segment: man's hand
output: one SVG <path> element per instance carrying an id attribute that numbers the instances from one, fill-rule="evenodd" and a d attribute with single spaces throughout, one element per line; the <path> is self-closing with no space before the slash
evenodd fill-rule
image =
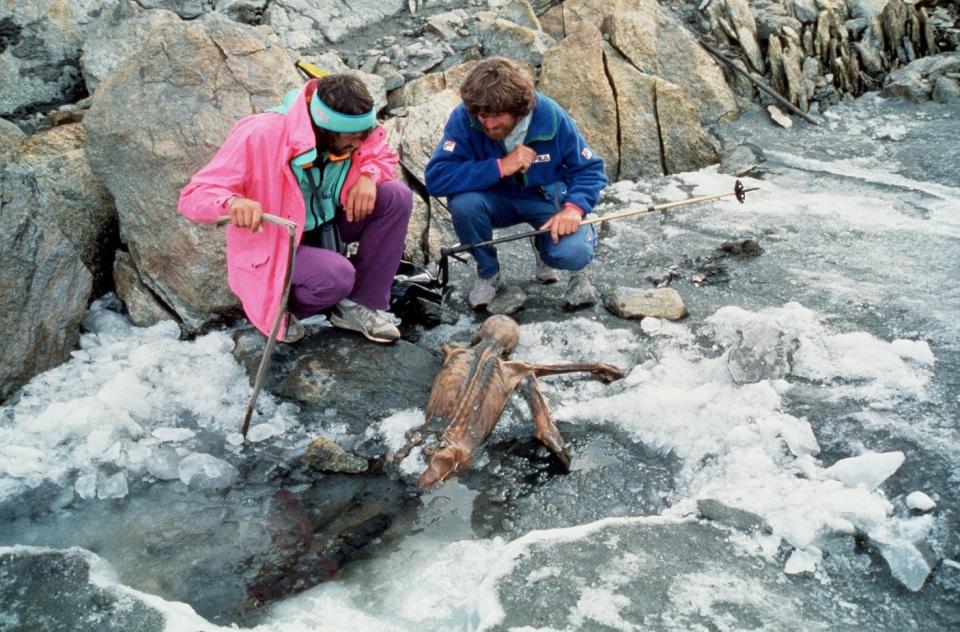
<path id="1" fill-rule="evenodd" d="M 558 243 L 560 237 L 576 232 L 578 229 L 582 220 L 582 215 L 579 209 L 571 205 L 567 205 L 551 217 L 540 229 L 549 229 L 553 243 Z"/>
<path id="2" fill-rule="evenodd" d="M 367 217 L 373 210 L 375 204 L 377 191 L 376 185 L 371 177 L 367 175 L 361 175 L 348 191 L 346 203 L 344 209 L 346 213 L 346 218 L 348 222 L 360 221 Z"/>
<path id="3" fill-rule="evenodd" d="M 501 160 L 500 164 L 503 176 L 510 176 L 518 172 L 524 173 L 528 170 L 536 156 L 536 154 L 534 150 L 524 145 L 518 145 Z"/>
<path id="4" fill-rule="evenodd" d="M 254 233 L 262 231 L 262 219 L 263 211 L 260 203 L 250 199 L 242 197 L 235 197 L 230 200 L 229 208 L 229 212 L 232 224 L 242 228 L 249 227 L 250 231 Z"/>

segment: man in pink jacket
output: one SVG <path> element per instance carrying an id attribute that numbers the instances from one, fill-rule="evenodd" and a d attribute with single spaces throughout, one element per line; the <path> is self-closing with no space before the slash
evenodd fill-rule
<path id="1" fill-rule="evenodd" d="M 261 221 L 264 211 L 296 223 L 297 250 L 294 258 L 288 313 L 277 337 L 288 343 L 302 338 L 304 329 L 297 320 L 330 308 L 329 321 L 337 327 L 357 331 L 373 342 L 390 343 L 399 339 L 399 330 L 379 312 L 389 306 L 390 288 L 400 261 L 412 205 L 412 191 L 394 179 L 398 157 L 386 144 L 386 131 L 377 124 L 372 99 L 362 82 L 352 75 L 329 75 L 288 93 L 279 108 L 240 120 L 213 159 L 196 173 L 181 193 L 178 210 L 193 221 L 211 222 L 228 213 L 233 221 L 227 232 L 228 281 L 252 323 L 267 336 L 275 320 L 287 263 L 289 236 L 283 228 Z M 356 255 L 350 260 L 339 253 L 340 242 L 359 242 Z"/>

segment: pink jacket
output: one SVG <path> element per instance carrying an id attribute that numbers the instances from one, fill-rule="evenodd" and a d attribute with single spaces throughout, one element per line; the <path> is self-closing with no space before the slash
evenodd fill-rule
<path id="1" fill-rule="evenodd" d="M 232 196 L 241 196 L 258 201 L 265 212 L 292 221 L 297 225 L 296 241 L 299 246 L 305 219 L 305 202 L 296 178 L 289 164 L 292 159 L 314 149 L 316 142 L 306 100 L 316 90 L 316 80 L 312 79 L 305 84 L 286 113 L 266 112 L 245 117 L 239 121 L 212 160 L 193 176 L 180 194 L 179 211 L 190 220 L 211 223 L 229 213 L 226 205 Z M 228 281 L 231 289 L 239 298 L 250 321 L 262 332 L 268 335 L 276 317 L 278 305 L 284 291 L 283 282 L 288 257 L 289 237 L 286 229 L 264 222 L 262 232 L 256 233 L 230 225 L 226 231 Z M 394 178 L 398 155 L 387 146 L 385 129 L 379 125 L 352 154 L 352 162 L 341 193 L 341 205 L 345 202 L 347 194 L 360 175 L 370 175 L 376 184 Z M 285 322 L 278 331 L 278 339 L 284 331 Z"/>

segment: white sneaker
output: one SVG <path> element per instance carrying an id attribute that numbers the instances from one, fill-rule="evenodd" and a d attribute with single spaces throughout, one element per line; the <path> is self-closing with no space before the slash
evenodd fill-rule
<path id="1" fill-rule="evenodd" d="M 282 342 L 289 344 L 295 343 L 301 340 L 305 335 L 305 328 L 294 315 L 287 313 L 287 323 L 285 331 L 282 337 Z"/>
<path id="2" fill-rule="evenodd" d="M 536 263 L 535 279 L 542 284 L 550 284 L 559 281 L 560 276 L 558 270 L 551 267 L 544 263 L 541 257 L 540 251 L 537 247 L 535 238 L 531 238 L 530 242 L 534 251 Z"/>
<path id="3" fill-rule="evenodd" d="M 384 344 L 396 342 L 400 337 L 400 333 L 397 327 L 391 323 L 381 314 L 377 311 L 358 304 L 347 306 L 339 303 L 333 307 L 329 317 L 330 323 L 336 327 L 358 332 L 371 341 Z"/>
<path id="4" fill-rule="evenodd" d="M 486 279 L 478 277 L 475 282 L 468 296 L 468 301 L 471 307 L 475 309 L 486 305 L 494 299 L 498 291 L 502 286 L 499 273 L 497 273 L 493 276 Z"/>

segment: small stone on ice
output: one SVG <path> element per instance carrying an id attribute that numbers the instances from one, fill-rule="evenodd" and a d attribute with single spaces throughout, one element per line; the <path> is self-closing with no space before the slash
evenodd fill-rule
<path id="1" fill-rule="evenodd" d="M 773 121 L 782 127 L 789 129 L 793 127 L 793 120 L 787 115 L 774 105 L 770 105 L 767 109 Z"/>

